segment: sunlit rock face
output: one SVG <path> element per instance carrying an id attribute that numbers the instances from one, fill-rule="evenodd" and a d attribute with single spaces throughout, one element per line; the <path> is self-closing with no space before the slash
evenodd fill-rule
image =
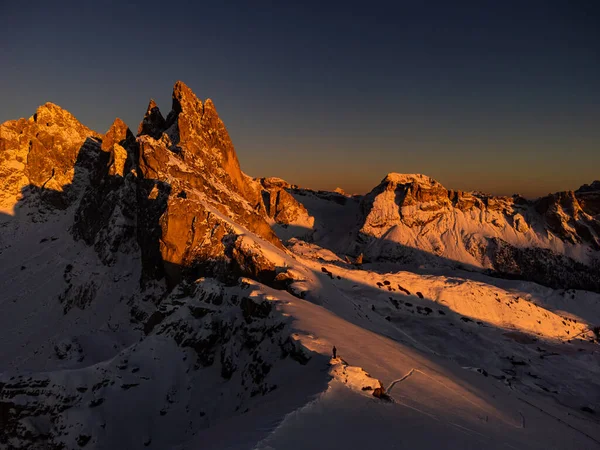
<path id="1" fill-rule="evenodd" d="M 117 118 L 104 136 L 101 146 L 102 150 L 110 154 L 109 168 L 109 175 L 118 175 L 123 177 L 135 167 L 137 156 L 135 152 L 136 148 L 133 135 L 125 123 L 121 119 Z"/>
<path id="2" fill-rule="evenodd" d="M 170 286 L 176 285 L 184 272 L 192 276 L 209 274 L 230 280 L 241 273 L 236 239 L 245 229 L 278 248 L 283 247 L 267 222 L 260 183 L 242 173 L 232 142 L 211 101 L 201 102 L 183 82 L 174 85 L 172 110 L 165 119 L 155 102 L 150 101 L 136 138 L 123 121 L 116 119 L 104 136 L 84 127 L 68 112 L 53 104 L 42 105 L 33 117 L 5 123 L 0 127 L 0 172 L 2 205 L 5 210 L 12 208 L 20 197 L 36 187 L 40 190 L 30 195 L 52 199 L 52 206 L 64 209 L 75 202 L 73 234 L 95 248 L 105 264 L 116 264 L 120 252 L 141 252 L 144 279 L 159 279 L 165 276 Z M 247 261 L 244 266 L 248 273 L 260 273 L 273 267 L 250 267 Z"/>
<path id="3" fill-rule="evenodd" d="M 159 136 L 156 126 L 152 127 L 152 134 L 144 134 L 146 118 L 140 127 L 141 133 L 137 139 L 140 154 L 139 173 L 144 178 L 168 186 L 169 192 L 163 200 L 165 210 L 158 222 L 161 229 L 160 250 L 162 258 L 166 263 L 166 274 L 172 282 L 177 281 L 185 268 L 202 273 L 213 273 L 225 276 L 235 262 L 230 256 L 233 244 L 241 226 L 277 247 L 283 248 L 266 221 L 259 183 L 241 173 L 236 154 L 226 129 L 210 99 L 203 104 L 185 84 L 178 82 L 173 89 L 173 105 Z M 154 105 L 149 111 L 152 116 L 160 117 L 160 113 Z"/>
<path id="4" fill-rule="evenodd" d="M 263 188 L 263 199 L 266 209 L 267 215 L 279 224 L 285 224 L 304 223 L 311 227 L 314 222 L 305 207 L 292 196 L 288 191 L 291 187 L 287 182 L 278 178 L 264 178 L 259 180 Z"/>
<path id="5" fill-rule="evenodd" d="M 75 163 L 80 149 L 85 145 L 98 146 L 100 135 L 81 124 L 67 111 L 51 103 L 46 103 L 38 108 L 35 114 L 28 119 L 22 119 L 6 122 L 0 125 L 0 192 L 0 207 L 3 211 L 10 212 L 20 196 L 22 189 L 28 185 L 60 192 L 73 182 Z"/>
<path id="6" fill-rule="evenodd" d="M 167 115 L 165 132 L 171 140 L 172 150 L 176 151 L 181 150 L 183 158 L 193 169 L 204 169 L 211 172 L 211 178 L 221 182 L 241 195 L 254 207 L 258 208 L 261 202 L 260 197 L 260 189 L 257 183 L 245 176 L 241 171 L 235 150 L 225 126 L 219 117 L 212 101 L 208 98 L 203 104 L 183 82 L 177 82 L 174 86 L 172 111 Z"/>
<path id="7" fill-rule="evenodd" d="M 332 192 L 315 191 L 299 188 L 277 178 L 260 180 L 266 192 L 264 200 L 269 215 L 279 223 L 289 223 L 290 218 L 304 215 L 297 203 L 301 204 L 310 216 L 316 217 L 310 226 L 289 231 L 287 235 L 309 240 L 338 254 L 355 257 L 363 253 L 365 261 L 383 261 L 436 268 L 446 267 L 489 272 L 499 276 L 531 280 L 551 287 L 564 287 L 600 291 L 600 223 L 598 215 L 600 208 L 600 181 L 583 186 L 576 191 L 560 192 L 535 200 L 528 200 L 520 196 L 500 197 L 481 193 L 450 190 L 427 175 L 390 173 L 368 195 L 351 197 Z M 292 202 L 280 191 L 292 194 Z"/>
<path id="8" fill-rule="evenodd" d="M 470 267 L 491 269 L 507 275 L 524 277 L 552 286 L 563 285 L 595 290 L 600 289 L 600 277 L 596 274 L 600 244 L 600 223 L 597 218 L 599 186 L 597 182 L 573 192 L 561 192 L 533 201 L 528 201 L 520 197 L 495 197 L 482 194 L 448 190 L 432 178 L 422 175 L 411 175 L 391 173 L 376 187 L 362 199 L 357 236 L 353 252 L 365 251 L 369 259 L 380 258 L 425 261 L 432 263 L 465 264 Z"/>
<path id="9" fill-rule="evenodd" d="M 589 185 L 586 184 L 575 191 L 575 195 L 582 209 L 588 214 L 597 218 L 600 214 L 600 181 L 595 181 Z"/>
<path id="10" fill-rule="evenodd" d="M 416 174 L 405 174 L 389 173 L 380 184 L 364 197 L 362 204 L 362 209 L 364 216 L 363 230 L 372 234 L 380 234 L 377 230 L 384 230 L 394 225 L 423 226 L 434 221 L 450 211 L 456 210 L 464 213 L 482 211 L 487 213 L 502 212 L 506 210 L 512 202 L 510 198 L 496 198 L 459 191 L 448 190 L 435 180 L 424 175 Z M 492 222 L 496 217 L 491 214 L 488 221 Z"/>

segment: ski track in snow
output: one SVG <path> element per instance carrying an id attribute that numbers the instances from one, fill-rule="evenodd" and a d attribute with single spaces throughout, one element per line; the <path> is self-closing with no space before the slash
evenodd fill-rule
<path id="1" fill-rule="evenodd" d="M 420 371 L 413 368 L 409 371 L 409 372 L 402 377 L 391 382 L 386 391 L 389 394 L 397 383 L 400 383 L 412 375 L 415 371 L 415 370 L 421 373 L 424 373 Z"/>

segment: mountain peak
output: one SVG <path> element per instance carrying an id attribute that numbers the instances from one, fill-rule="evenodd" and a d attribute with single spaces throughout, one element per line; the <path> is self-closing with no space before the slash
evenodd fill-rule
<path id="1" fill-rule="evenodd" d="M 214 111 L 215 107 L 213 101 L 209 98 L 207 98 L 204 103 L 204 109 L 213 109 Z"/>
<path id="2" fill-rule="evenodd" d="M 138 136 L 143 135 L 149 135 L 157 140 L 166 128 L 166 122 L 156 103 L 153 99 L 150 99 L 144 118 L 138 128 Z"/>
<path id="3" fill-rule="evenodd" d="M 118 117 L 116 117 L 113 122 L 109 129 L 109 131 L 113 129 L 127 129 L 128 127 L 126 123 L 120 118 Z"/>
<path id="4" fill-rule="evenodd" d="M 430 177 L 422 174 L 405 174 L 390 172 L 386 176 L 382 181 L 382 183 L 387 183 L 406 184 L 415 183 L 423 185 L 436 185 L 441 184 L 437 182 L 437 181 Z"/>
<path id="5" fill-rule="evenodd" d="M 146 113 L 147 114 L 151 113 L 151 112 L 154 108 L 158 108 L 158 107 L 154 99 L 151 98 L 148 105 Z"/>
<path id="6" fill-rule="evenodd" d="M 51 102 L 47 102 L 42 105 L 39 106 L 36 110 L 36 114 L 52 113 L 57 114 L 65 115 L 66 114 L 71 115 L 67 110 L 58 105 Z M 37 121 L 37 117 L 33 119 Z"/>
<path id="7" fill-rule="evenodd" d="M 67 127 L 75 127 L 79 129 L 85 129 L 84 133 L 93 134 L 93 132 L 79 122 L 70 112 L 56 104 L 48 102 L 37 108 L 36 112 L 31 119 L 39 126 L 45 126 L 49 127 L 56 124 L 62 128 Z"/>
<path id="8" fill-rule="evenodd" d="M 590 185 L 586 184 L 582 185 L 577 191 L 574 191 L 578 193 L 600 191 L 600 180 L 596 180 L 589 184 Z"/>
<path id="9" fill-rule="evenodd" d="M 60 135 L 65 141 L 82 140 L 89 136 L 100 137 L 100 134 L 90 129 L 81 123 L 75 116 L 65 109 L 60 106 L 50 102 L 47 102 L 37 108 L 36 112 L 33 116 L 29 118 L 29 125 L 40 131 L 44 131 Z M 35 137 L 39 140 L 40 136 L 38 132 Z M 51 143 L 47 144 L 52 147 Z"/>
<path id="10" fill-rule="evenodd" d="M 181 81 L 177 81 L 174 86 L 172 96 L 173 103 L 172 104 L 172 113 L 178 114 L 181 113 L 187 114 L 202 113 L 202 103 L 188 86 Z"/>
<path id="11" fill-rule="evenodd" d="M 107 151 L 111 149 L 114 144 L 118 144 L 132 135 L 130 130 L 126 123 L 121 119 L 117 117 L 109 128 L 105 135 L 101 146 L 102 150 Z"/>

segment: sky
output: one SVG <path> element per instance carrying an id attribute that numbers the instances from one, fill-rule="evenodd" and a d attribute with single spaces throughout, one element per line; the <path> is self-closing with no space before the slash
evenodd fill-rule
<path id="1" fill-rule="evenodd" d="M 86 126 L 103 133 L 118 116 L 136 131 L 150 98 L 154 98 L 165 116 L 170 109 L 172 85 L 180 79 L 202 99 L 211 97 L 231 136 L 243 170 L 251 176 L 277 176 L 295 184 L 316 189 L 342 188 L 351 193 L 366 193 L 390 172 L 425 173 L 451 189 L 476 190 L 502 195 L 517 193 L 530 197 L 579 187 L 600 177 L 600 2 L 536 0 L 313 2 L 152 1 L 44 1 L 12 2 L 0 0 L 0 122 L 30 116 L 40 104 L 50 101 L 70 111 Z"/>

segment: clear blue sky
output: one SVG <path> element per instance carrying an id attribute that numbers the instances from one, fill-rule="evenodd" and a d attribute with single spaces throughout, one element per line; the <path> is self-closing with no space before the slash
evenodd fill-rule
<path id="1" fill-rule="evenodd" d="M 118 115 L 136 131 L 150 97 L 155 98 L 164 114 L 169 113 L 172 84 L 179 79 L 188 84 L 201 99 L 212 98 L 233 139 L 243 170 L 253 176 L 278 176 L 307 187 L 332 189 L 338 186 L 352 192 L 367 192 L 389 172 L 426 173 L 452 189 L 478 189 L 500 194 L 521 193 L 529 197 L 575 187 L 600 177 L 600 3 L 595 1 L 465 1 L 329 2 L 236 2 L 216 1 L 152 1 L 136 2 L 82 1 L 2 2 L 0 36 L 0 121 L 30 116 L 39 105 L 49 100 L 71 111 L 84 124 L 103 133 Z"/>

